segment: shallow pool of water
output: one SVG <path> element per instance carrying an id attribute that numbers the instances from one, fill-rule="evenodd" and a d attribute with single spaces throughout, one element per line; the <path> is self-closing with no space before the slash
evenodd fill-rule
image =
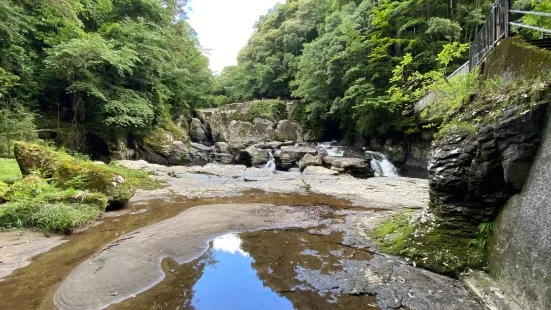
<path id="1" fill-rule="evenodd" d="M 192 289 L 193 293 L 193 299 L 190 304 L 194 308 L 198 310 L 205 309 L 267 309 L 293 309 L 293 305 L 290 300 L 278 294 L 264 284 L 259 278 L 256 271 L 252 266 L 254 259 L 251 255 L 241 249 L 241 240 L 237 234 L 228 234 L 214 239 L 205 259 L 208 263 L 204 267 L 202 275 Z"/>

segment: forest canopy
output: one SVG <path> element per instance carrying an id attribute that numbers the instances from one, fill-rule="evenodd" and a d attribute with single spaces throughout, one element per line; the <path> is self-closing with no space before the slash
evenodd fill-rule
<path id="1" fill-rule="evenodd" d="M 92 135 L 111 145 L 130 133 L 135 135 L 146 134 L 160 124 L 169 122 L 197 107 L 210 106 L 212 99 L 213 76 L 209 68 L 208 58 L 204 55 L 194 31 L 186 21 L 185 0 L 0 0 L 0 105 L 3 119 L 20 120 L 2 123 L 4 134 L 34 127 L 32 114 L 37 116 L 34 121 L 38 128 L 51 130 L 51 135 L 58 143 L 68 147 L 81 148 L 87 136 Z"/>
<path id="2" fill-rule="evenodd" d="M 452 72 L 467 60 L 467 43 L 471 42 L 481 24 L 485 22 L 493 4 L 494 0 L 457 0 L 453 1 L 423 0 L 288 0 L 284 3 L 277 5 L 259 20 L 248 43 L 241 51 L 238 58 L 238 65 L 225 68 L 216 83 L 217 101 L 222 102 L 231 102 L 263 98 L 282 98 L 300 100 L 295 114 L 305 126 L 322 133 L 330 121 L 337 122 L 350 139 L 360 136 L 377 136 L 392 132 L 404 134 L 417 131 L 417 125 L 408 112 L 412 110 L 413 97 L 399 96 L 402 92 L 396 90 L 402 88 L 413 89 L 436 78 L 436 74 L 442 77 Z M 514 0 L 515 7 L 526 9 L 543 8 L 548 1 Z"/>

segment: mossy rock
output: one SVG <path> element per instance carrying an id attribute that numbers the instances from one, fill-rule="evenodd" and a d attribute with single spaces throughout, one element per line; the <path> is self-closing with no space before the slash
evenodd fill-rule
<path id="1" fill-rule="evenodd" d="M 0 182 L 0 203 L 6 202 L 5 201 L 5 196 L 9 189 L 9 185 L 1 181 Z"/>
<path id="2" fill-rule="evenodd" d="M 36 144 L 21 142 L 16 142 L 14 146 L 14 154 L 17 162 L 24 177 L 34 172 L 45 178 L 50 178 L 62 163 L 73 163 L 77 161 L 69 155 L 61 152 L 58 152 L 49 147 Z"/>
<path id="3" fill-rule="evenodd" d="M 149 151 L 164 155 L 169 156 L 171 151 L 173 147 L 174 137 L 171 133 L 161 128 L 156 128 L 151 134 L 143 139 L 144 143 L 144 148 Z"/>
<path id="4" fill-rule="evenodd" d="M 47 192 L 51 191 L 52 186 L 39 176 L 35 175 L 30 175 L 14 183 L 6 192 L 4 197 L 6 201 L 17 200 L 29 200 Z"/>
<path id="5" fill-rule="evenodd" d="M 88 162 L 77 160 L 69 155 L 61 152 L 56 151 L 49 147 L 33 144 L 18 142 L 15 147 L 16 159 L 24 176 L 33 172 L 37 175 L 25 178 L 21 184 L 26 182 L 30 184 L 24 185 L 31 190 L 41 190 L 41 186 L 45 188 L 48 184 L 39 177 L 50 179 L 54 185 L 64 189 L 73 189 L 101 193 L 107 197 L 110 209 L 116 209 L 121 207 L 128 202 L 135 192 L 131 183 L 124 177 L 114 169 L 104 165 L 99 165 Z M 13 192 L 19 192 L 15 183 L 15 188 Z"/>
<path id="6" fill-rule="evenodd" d="M 65 188 L 72 188 L 80 190 L 87 190 L 103 194 L 107 197 L 110 209 L 118 209 L 125 205 L 136 192 L 130 182 L 121 175 L 102 166 L 85 162 L 83 163 L 65 163 L 60 166 L 54 174 L 52 178 L 56 185 Z"/>

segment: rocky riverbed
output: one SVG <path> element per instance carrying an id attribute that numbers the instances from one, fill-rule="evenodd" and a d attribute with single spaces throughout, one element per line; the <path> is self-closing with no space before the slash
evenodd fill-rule
<path id="1" fill-rule="evenodd" d="M 268 294 L 283 304 L 281 308 L 350 309 L 481 309 L 458 281 L 416 267 L 407 261 L 378 252 L 368 234 L 383 219 L 402 210 L 424 208 L 428 201 L 428 185 L 426 180 L 396 177 L 360 179 L 347 175 L 331 175 L 315 169 L 274 173 L 270 170 L 241 166 L 210 164 L 203 167 L 167 167 L 140 161 L 121 161 L 123 166 L 150 171 L 153 177 L 166 182 L 165 188 L 138 192 L 127 206 L 119 211 L 106 213 L 101 221 L 89 228 L 65 238 L 64 243 L 34 258 L 31 264 L 12 273 L 0 284 L 0 308 L 69 309 L 98 309 L 107 307 L 126 309 L 168 309 L 202 307 L 198 300 L 212 300 L 227 288 L 243 283 L 245 292 L 256 282 L 267 291 L 257 296 L 253 291 L 242 296 L 248 301 L 239 304 L 228 296 L 225 305 L 243 306 L 270 301 Z M 242 281 L 224 279 L 212 269 L 243 265 Z M 218 236 L 240 241 L 232 253 L 248 261 L 234 261 L 239 257 L 220 254 Z M 220 283 L 215 286 L 204 283 Z"/>

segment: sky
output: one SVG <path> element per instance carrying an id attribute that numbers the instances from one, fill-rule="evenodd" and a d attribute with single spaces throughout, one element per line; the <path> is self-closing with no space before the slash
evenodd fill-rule
<path id="1" fill-rule="evenodd" d="M 238 64 L 236 58 L 240 49 L 245 45 L 253 32 L 253 27 L 255 22 L 279 1 L 277 0 L 190 0 L 187 7 L 192 11 L 188 13 L 189 19 L 188 21 L 197 33 L 201 44 L 204 48 L 209 49 L 208 55 L 210 59 L 210 68 L 215 72 L 219 72 L 226 66 Z"/>

